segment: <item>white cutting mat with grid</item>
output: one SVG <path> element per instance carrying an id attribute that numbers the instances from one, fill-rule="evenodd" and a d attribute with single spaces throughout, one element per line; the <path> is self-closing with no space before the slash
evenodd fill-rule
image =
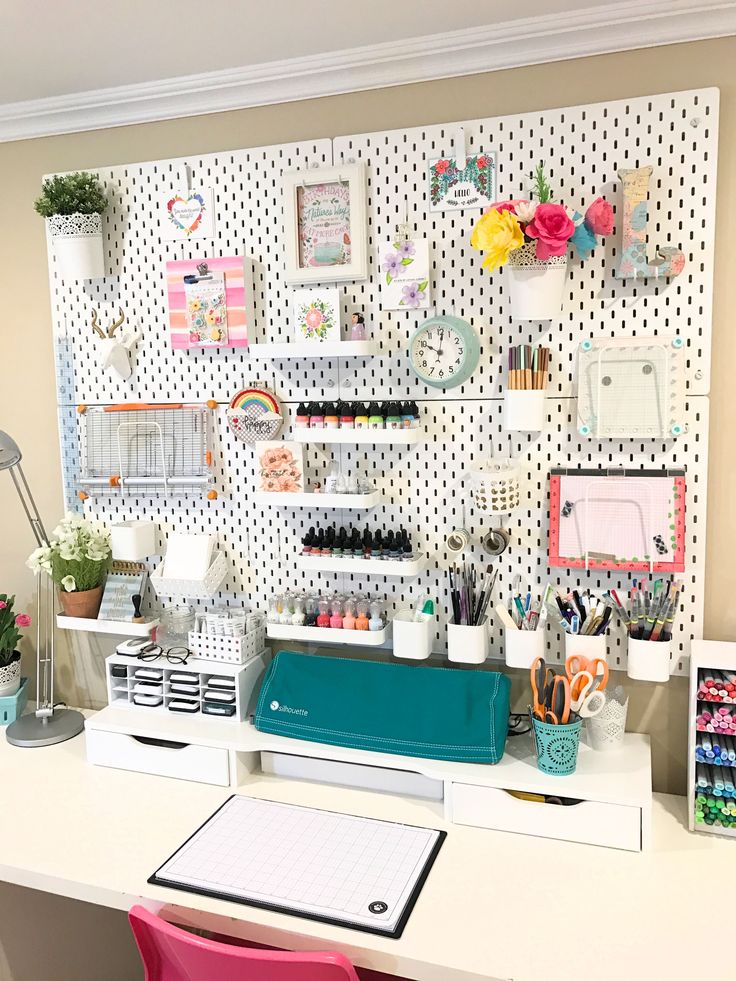
<path id="1" fill-rule="evenodd" d="M 616 169 L 651 164 L 649 246 L 675 244 L 687 254 L 684 273 L 669 281 L 615 279 L 619 230 L 583 264 L 571 263 L 560 321 L 533 323 L 510 319 L 505 271 L 488 276 L 468 240 L 477 213 L 428 211 L 427 160 L 451 151 L 459 123 L 415 128 L 102 168 L 97 172 L 115 197 L 103 220 L 109 277 L 84 284 L 62 283 L 51 250 L 50 275 L 59 378 L 58 398 L 65 476 L 71 497 L 78 488 L 77 405 L 135 401 L 220 403 L 213 447 L 217 502 L 198 497 L 109 496 L 87 501 L 87 512 L 106 521 L 146 516 L 160 523 L 162 546 L 170 531 L 217 532 L 230 572 L 214 602 L 265 610 L 270 594 L 287 590 L 368 591 L 386 598 L 388 618 L 428 591 L 439 608 L 434 650 L 446 651 L 448 532 L 464 524 L 473 536 L 467 559 L 482 568 L 491 563 L 499 570 L 495 599 L 507 602 L 515 574 L 538 597 L 548 581 L 590 588 L 630 588 L 630 575 L 555 569 L 548 567 L 548 472 L 554 467 L 683 468 L 687 470 L 686 565 L 683 610 L 675 629 L 674 673 L 686 674 L 690 640 L 703 634 L 709 381 L 718 129 L 718 90 L 704 89 L 463 122 L 468 149 L 497 152 L 500 195 L 517 196 L 534 163 L 545 160 L 557 199 L 584 206 L 600 193 L 615 204 L 620 221 L 621 192 Z M 288 288 L 284 278 L 281 172 L 353 159 L 365 160 L 368 174 L 369 279 L 341 286 L 342 321 L 361 310 L 380 348 L 374 358 L 250 361 L 246 350 L 200 353 L 172 351 L 167 326 L 165 260 L 210 255 L 244 254 L 254 275 L 255 323 L 251 341 L 291 340 Z M 282 401 L 287 421 L 283 436 L 290 438 L 294 411 L 301 400 L 417 399 L 428 439 L 417 447 L 305 445 L 308 478 L 322 479 L 331 458 L 370 477 L 382 494 L 381 504 L 363 517 L 354 512 L 254 506 L 253 452 L 228 433 L 224 409 L 240 387 L 264 381 Z M 668 337 L 676 333 L 683 339 L 684 432 L 676 438 L 589 438 L 578 432 L 575 376 L 578 344 L 585 339 Z M 377 251 L 407 214 L 414 234 L 431 240 L 431 293 L 438 312 L 467 317 L 481 338 L 481 360 L 468 383 L 446 392 L 424 387 L 410 370 L 407 343 L 426 311 L 381 311 Z M 403 524 L 430 565 L 416 580 L 299 571 L 296 560 L 301 538 L 312 525 L 347 524 L 357 519 L 375 531 Z M 501 420 L 505 354 L 512 343 L 548 344 L 552 358 L 545 431 L 535 435 L 504 432 Z M 190 166 L 192 185 L 213 186 L 217 218 L 215 239 L 175 243 L 163 241 L 154 204 L 175 188 L 182 163 Z M 472 510 L 465 477 L 471 466 L 491 456 L 512 456 L 522 471 L 522 507 L 510 516 L 495 517 Z M 94 306 L 103 318 L 115 315 L 120 304 L 141 334 L 132 378 L 124 383 L 98 368 L 90 315 Z M 509 530 L 512 545 L 493 561 L 479 546 L 481 535 L 499 524 Z M 616 668 L 626 667 L 626 638 L 618 630 L 609 639 L 609 659 Z M 560 632 L 547 626 L 546 656 L 559 663 L 564 651 Z M 502 657 L 501 627 L 493 621 L 491 656 Z"/>
<path id="2" fill-rule="evenodd" d="M 153 882 L 327 921 L 398 937 L 445 834 L 441 831 L 234 795 L 152 876 Z"/>

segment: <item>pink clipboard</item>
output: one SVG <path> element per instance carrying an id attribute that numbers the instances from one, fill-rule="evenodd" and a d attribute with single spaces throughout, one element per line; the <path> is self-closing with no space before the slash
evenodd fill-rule
<path id="1" fill-rule="evenodd" d="M 220 343 L 208 346 L 236 348 L 248 346 L 246 281 L 244 259 L 239 255 L 213 258 L 166 261 L 167 294 L 171 342 L 173 350 L 203 350 L 203 346 L 190 343 L 187 319 L 184 276 L 197 274 L 199 264 L 206 262 L 209 271 L 224 275 L 227 318 L 227 339 Z"/>
<path id="2" fill-rule="evenodd" d="M 684 471 L 626 471 L 610 474 L 596 470 L 553 470 L 550 475 L 550 522 L 549 563 L 551 567 L 682 573 L 685 568 L 685 499 L 686 481 Z"/>

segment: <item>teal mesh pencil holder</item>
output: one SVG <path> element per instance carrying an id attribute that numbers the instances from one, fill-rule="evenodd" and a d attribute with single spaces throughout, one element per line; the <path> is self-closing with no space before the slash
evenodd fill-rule
<path id="1" fill-rule="evenodd" d="M 533 717 L 533 724 L 536 747 L 538 768 L 545 773 L 557 775 L 569 775 L 575 773 L 582 720 L 566 725 L 557 725 L 550 723 L 544 723 Z"/>

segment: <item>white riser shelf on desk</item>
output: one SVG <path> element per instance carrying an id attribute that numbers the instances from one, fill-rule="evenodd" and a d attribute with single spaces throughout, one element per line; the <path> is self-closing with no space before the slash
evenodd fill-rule
<path id="1" fill-rule="evenodd" d="M 87 739 L 94 741 L 96 732 L 111 733 L 121 737 L 138 736 L 218 749 L 236 755 L 239 775 L 261 773 L 260 754 L 265 753 L 289 758 L 291 768 L 304 759 L 305 776 L 321 760 L 326 782 L 366 786 L 366 768 L 392 771 L 392 780 L 382 788 L 376 786 L 374 772 L 371 787 L 411 795 L 416 773 L 423 776 L 421 797 L 444 798 L 446 818 L 454 823 L 618 847 L 637 852 L 648 847 L 651 810 L 651 767 L 649 737 L 627 733 L 622 751 L 614 753 L 598 753 L 581 743 L 576 774 L 566 777 L 545 774 L 537 769 L 530 740 L 521 737 L 509 740 L 504 758 L 496 765 L 451 762 L 349 749 L 261 733 L 251 723 L 223 728 L 216 720 L 177 718 L 162 714 L 146 717 L 108 707 L 87 721 Z M 576 798 L 591 806 L 574 813 L 580 805 L 558 807 L 511 799 L 510 814 L 500 806 L 499 792 L 508 790 Z M 338 769 L 338 779 L 328 779 L 330 762 L 356 767 L 356 780 L 352 784 L 345 766 Z M 409 774 L 404 791 L 397 791 L 396 775 Z M 150 751 L 155 760 L 157 746 Z"/>
<path id="2" fill-rule="evenodd" d="M 255 503 L 274 506 L 295 507 L 307 507 L 337 509 L 371 509 L 379 503 L 381 498 L 380 491 L 376 490 L 366 494 L 332 494 L 307 492 L 297 493 L 267 492 L 257 492 L 254 496 Z"/>
<path id="3" fill-rule="evenodd" d="M 305 429 L 295 428 L 293 434 L 294 441 L 307 444 L 366 444 L 389 445 L 413 445 L 423 442 L 425 438 L 425 432 L 421 429 L 363 429 L 347 428 L 343 429 L 313 428 Z"/>
<path id="4" fill-rule="evenodd" d="M 297 559 L 297 565 L 300 570 L 311 571 L 351 573 L 357 574 L 408 578 L 418 576 L 427 566 L 428 562 L 426 556 L 407 561 L 399 560 L 367 559 L 326 556 L 299 555 Z"/>
<path id="5" fill-rule="evenodd" d="M 267 638 L 278 640 L 290 640 L 320 644 L 336 644 L 365 647 L 376 647 L 381 646 L 385 643 L 390 632 L 390 625 L 376 631 L 364 630 L 298 626 L 286 624 L 267 623 Z"/>
<path id="6" fill-rule="evenodd" d="M 374 341 L 317 341 L 311 342 L 276 343 L 255 343 L 249 345 L 248 350 L 251 359 L 290 359 L 294 358 L 305 359 L 325 357 L 335 358 L 368 357 L 379 354 L 379 344 Z"/>
<path id="7" fill-rule="evenodd" d="M 144 637 L 150 635 L 153 629 L 159 625 L 159 619 L 148 620 L 144 623 L 135 623 L 131 621 L 117 621 L 72 617 L 56 614 L 56 624 L 59 629 L 75 631 L 133 637 Z"/>

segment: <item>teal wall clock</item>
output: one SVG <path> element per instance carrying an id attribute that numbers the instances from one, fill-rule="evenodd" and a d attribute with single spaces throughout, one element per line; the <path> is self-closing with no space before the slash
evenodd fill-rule
<path id="1" fill-rule="evenodd" d="M 462 384 L 471 376 L 477 365 L 480 357 L 480 341 L 475 331 L 467 321 L 454 316 L 435 316 L 426 320 L 415 332 L 410 340 L 409 353 L 412 368 L 419 379 L 429 386 L 446 389 Z"/>

